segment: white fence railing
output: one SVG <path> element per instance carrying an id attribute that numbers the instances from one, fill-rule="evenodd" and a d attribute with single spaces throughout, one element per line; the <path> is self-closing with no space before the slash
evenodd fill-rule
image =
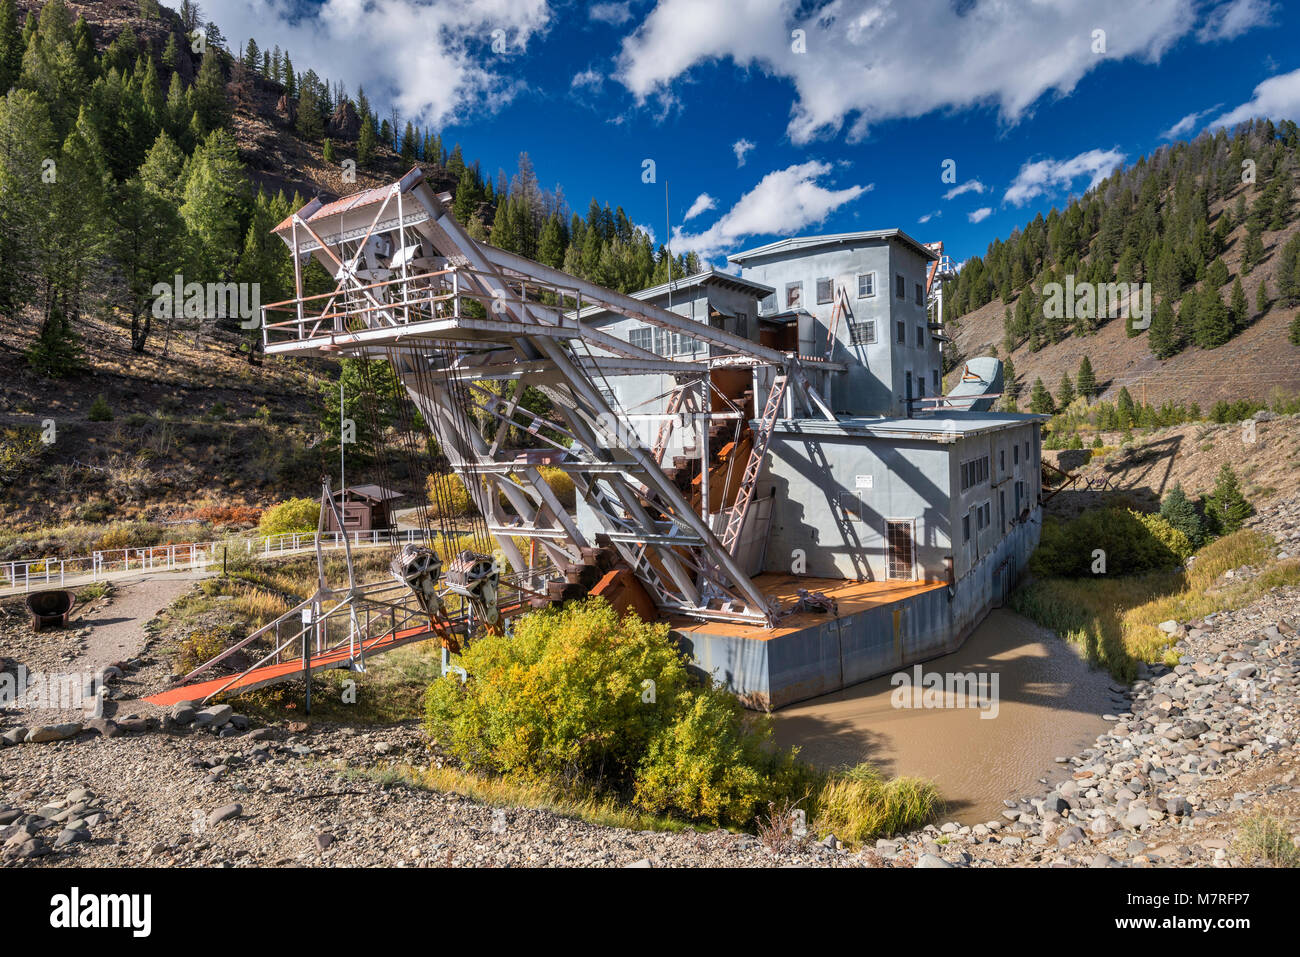
<path id="1" fill-rule="evenodd" d="M 255 555 L 266 558 L 315 550 L 318 534 L 314 533 L 286 533 L 270 536 L 237 537 L 194 543 L 178 543 L 97 551 L 89 556 L 62 558 L 55 557 L 0 562 L 0 590 L 31 590 L 62 586 L 70 582 L 81 584 L 132 573 L 203 570 L 213 563 L 220 563 L 224 555 Z M 323 550 L 344 548 L 344 538 L 355 548 L 421 541 L 424 537 L 423 530 L 399 530 L 373 529 L 366 531 L 320 533 L 320 545 Z"/>

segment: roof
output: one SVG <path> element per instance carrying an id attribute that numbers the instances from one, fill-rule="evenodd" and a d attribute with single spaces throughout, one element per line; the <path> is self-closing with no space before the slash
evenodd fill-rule
<path id="1" fill-rule="evenodd" d="M 775 428 L 779 432 L 858 437 L 910 438 L 943 442 L 959 437 L 968 437 L 1032 423 L 1039 423 L 1049 420 L 1048 416 L 1028 413 L 975 412 L 945 409 L 938 412 L 915 417 L 845 417 L 834 423 L 824 419 L 794 419 L 778 421 Z"/>
<path id="2" fill-rule="evenodd" d="M 338 215 L 367 206 L 383 202 L 394 186 L 399 186 L 401 192 L 405 193 L 423 179 L 423 173 L 419 167 L 414 167 L 400 179 L 392 183 L 367 189 L 324 203 L 318 198 L 312 200 L 295 213 L 291 213 L 271 231 L 279 232 L 291 227 L 294 215 L 301 215 L 307 223 L 333 215 Z"/>
<path id="3" fill-rule="evenodd" d="M 630 297 L 643 301 L 651 301 L 672 292 L 677 293 L 689 289 L 714 285 L 752 294 L 757 298 L 762 298 L 774 293 L 775 289 L 759 282 L 710 267 L 693 275 L 630 293 Z M 580 314 L 583 318 L 611 311 L 601 306 L 590 306 L 583 309 Z"/>
<path id="4" fill-rule="evenodd" d="M 364 498 L 377 502 L 384 502 L 404 497 L 405 493 L 385 488 L 376 484 L 367 484 L 348 487 L 341 492 L 337 491 L 332 494 L 337 497 L 346 492 L 348 496 Z"/>
<path id="5" fill-rule="evenodd" d="M 768 255 L 802 251 L 824 246 L 883 239 L 896 239 L 908 246 L 927 260 L 936 260 L 940 257 L 935 251 L 897 228 L 803 237 L 791 237 L 728 256 L 728 261 L 738 263 Z"/>

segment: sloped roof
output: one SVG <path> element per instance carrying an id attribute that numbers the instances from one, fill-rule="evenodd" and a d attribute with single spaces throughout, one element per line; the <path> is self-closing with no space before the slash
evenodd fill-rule
<path id="1" fill-rule="evenodd" d="M 737 263 L 767 255 L 800 251 L 825 246 L 869 240 L 897 239 L 927 259 L 934 260 L 940 258 L 936 252 L 897 228 L 803 237 L 791 237 L 748 250 L 730 255 L 727 261 Z"/>
<path id="2" fill-rule="evenodd" d="M 394 185 L 400 186 L 401 192 L 405 193 L 423 179 L 423 173 L 418 166 L 408 171 L 402 178 L 392 183 L 367 189 L 324 203 L 303 217 L 307 223 L 333 215 L 337 215 L 370 205 L 381 203 L 389 194 Z M 278 233 L 291 228 L 294 214 L 290 214 L 271 231 Z M 295 212 L 299 214 L 322 201 L 316 198 Z"/>

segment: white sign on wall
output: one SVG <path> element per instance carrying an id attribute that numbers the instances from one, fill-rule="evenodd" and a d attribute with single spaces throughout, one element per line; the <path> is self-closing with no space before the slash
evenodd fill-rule
<path id="1" fill-rule="evenodd" d="M 873 486 L 873 476 L 869 474 L 867 475 L 855 475 L 855 487 L 858 489 L 871 489 Z"/>

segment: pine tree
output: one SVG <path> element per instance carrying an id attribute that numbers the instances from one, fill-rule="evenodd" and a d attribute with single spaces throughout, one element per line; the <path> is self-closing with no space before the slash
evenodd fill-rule
<path id="1" fill-rule="evenodd" d="M 1148 345 L 1153 355 L 1159 359 L 1166 359 L 1176 354 L 1179 350 L 1173 309 L 1167 300 L 1162 300 L 1153 317 L 1148 333 Z"/>
<path id="2" fill-rule="evenodd" d="M 324 127 L 319 100 L 315 84 L 304 82 L 301 86 L 297 104 L 296 129 L 300 137 L 309 142 L 314 142 L 322 136 Z"/>
<path id="3" fill-rule="evenodd" d="M 1075 390 L 1068 373 L 1063 373 L 1058 389 L 1057 400 L 1058 407 L 1064 410 L 1074 401 L 1075 395 Z"/>
<path id="4" fill-rule="evenodd" d="M 1238 275 L 1234 280 L 1231 288 L 1229 309 L 1234 332 L 1244 329 L 1250 318 L 1246 296 Z"/>
<path id="5" fill-rule="evenodd" d="M 244 52 L 243 59 L 245 67 L 250 73 L 258 73 L 261 69 L 261 63 L 262 57 L 260 49 L 254 38 L 250 38 L 247 42 Z"/>
<path id="6" fill-rule="evenodd" d="M 211 133 L 196 150 L 190 160 L 180 212 L 191 238 L 191 271 L 209 281 L 226 279 L 240 247 L 240 221 L 246 181 L 233 136 L 225 130 L 216 130 Z"/>
<path id="7" fill-rule="evenodd" d="M 1268 294 L 1267 279 L 1262 279 L 1257 289 L 1255 308 L 1256 314 L 1262 314 L 1267 311 L 1269 301 Z"/>
<path id="8" fill-rule="evenodd" d="M 230 119 L 220 55 L 215 48 L 209 47 L 202 57 L 198 74 L 188 94 L 188 106 L 197 118 L 202 135 L 224 126 Z"/>
<path id="9" fill-rule="evenodd" d="M 359 167 L 365 169 L 370 167 L 373 159 L 377 141 L 373 118 L 368 112 L 362 114 L 362 120 L 358 138 L 357 155 L 357 162 Z"/>
<path id="10" fill-rule="evenodd" d="M 1296 316 L 1291 322 L 1288 328 L 1288 340 L 1292 345 L 1300 346 L 1300 312 Z"/>
<path id="11" fill-rule="evenodd" d="M 0 96 L 18 82 L 22 67 L 23 51 L 21 33 L 18 26 L 17 12 L 14 0 L 0 0 Z"/>
<path id="12" fill-rule="evenodd" d="M 409 120 L 405 126 L 401 142 L 400 154 L 404 167 L 408 168 L 414 165 L 417 159 L 417 144 L 415 132 L 412 124 Z"/>
<path id="13" fill-rule="evenodd" d="M 1186 496 L 1180 484 L 1175 483 L 1160 505 L 1160 515 L 1173 527 L 1184 534 L 1193 547 L 1198 548 L 1204 543 L 1205 533 L 1201 518 L 1195 506 Z"/>
<path id="14" fill-rule="evenodd" d="M 1226 535 L 1241 528 L 1247 518 L 1254 513 L 1254 509 L 1241 492 L 1238 479 L 1231 465 L 1225 462 L 1222 466 L 1216 479 L 1215 489 L 1206 502 L 1206 516 L 1217 534 Z"/>
<path id="15" fill-rule="evenodd" d="M 1193 334 L 1196 345 L 1204 349 L 1212 349 L 1224 344 L 1231 338 L 1233 331 L 1232 317 L 1228 307 L 1224 304 L 1220 295 L 1212 290 L 1206 290 L 1198 299 L 1197 318 Z"/>
<path id="16" fill-rule="evenodd" d="M 1076 387 L 1078 394 L 1090 400 L 1095 396 L 1097 390 L 1095 376 L 1089 357 L 1086 353 L 1081 359 L 1076 378 Z"/>
<path id="17" fill-rule="evenodd" d="M 473 217 L 479 205 L 480 197 L 478 186 L 469 170 L 463 171 L 456 187 L 452 211 L 455 218 L 462 223 L 468 223 Z"/>
<path id="18" fill-rule="evenodd" d="M 1041 377 L 1035 380 L 1030 399 L 1030 408 L 1033 413 L 1042 414 L 1051 414 L 1055 411 L 1052 397 L 1043 383 Z"/>
<path id="19" fill-rule="evenodd" d="M 331 138 L 326 138 L 323 145 L 322 156 L 324 162 L 332 165 L 335 161 L 335 153 Z"/>
<path id="20" fill-rule="evenodd" d="M 36 301 L 37 291 L 31 279 L 36 269 L 39 242 L 48 210 L 45 202 L 50 186 L 42 182 L 43 164 L 55 150 L 55 136 L 48 107 L 30 90 L 14 89 L 0 99 L 0 314 L 17 320 L 26 304 Z"/>

